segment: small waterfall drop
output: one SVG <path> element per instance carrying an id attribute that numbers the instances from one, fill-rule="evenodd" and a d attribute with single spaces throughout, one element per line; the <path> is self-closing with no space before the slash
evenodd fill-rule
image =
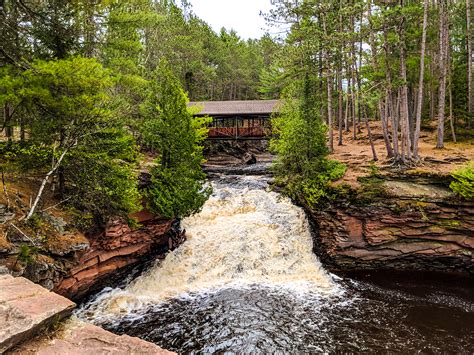
<path id="1" fill-rule="evenodd" d="M 384 284 L 392 278 L 390 274 L 380 281 L 382 286 L 331 275 L 324 270 L 313 251 L 309 225 L 303 210 L 293 205 L 289 199 L 267 189 L 267 177 L 233 176 L 221 176 L 211 182 L 215 191 L 199 213 L 181 222 L 187 232 L 188 240 L 176 250 L 168 254 L 165 260 L 157 264 L 123 288 L 105 289 L 76 312 L 78 319 L 92 322 L 116 333 L 139 337 L 179 353 L 278 353 L 403 352 L 416 353 L 421 349 L 435 353 L 454 352 L 465 353 L 474 344 L 474 300 L 471 293 L 454 293 L 449 290 L 439 289 L 423 279 L 402 287 L 405 281 L 397 281 L 387 288 Z"/>
<path id="2" fill-rule="evenodd" d="M 232 286 L 242 286 L 254 284 L 292 288 L 296 292 L 310 290 L 327 293 L 336 288 L 330 276 L 326 273 L 312 251 L 312 241 L 309 224 L 303 210 L 295 205 L 288 198 L 267 190 L 265 177 L 239 177 L 230 184 L 228 178 L 213 182 L 213 194 L 205 204 L 201 212 L 182 221 L 182 225 L 186 230 L 187 240 L 182 246 L 168 255 L 165 260 L 135 280 L 123 290 L 113 290 L 100 296 L 96 301 L 97 311 L 108 313 L 123 313 L 139 308 L 145 304 L 154 303 L 191 293 L 202 292 Z"/>

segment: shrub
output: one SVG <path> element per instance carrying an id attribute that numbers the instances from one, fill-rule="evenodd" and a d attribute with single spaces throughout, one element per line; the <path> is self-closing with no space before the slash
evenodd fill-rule
<path id="1" fill-rule="evenodd" d="M 474 199 L 474 161 L 470 161 L 466 166 L 452 172 L 451 175 L 455 180 L 450 185 L 451 190 L 457 194 L 465 199 L 469 200 Z"/>

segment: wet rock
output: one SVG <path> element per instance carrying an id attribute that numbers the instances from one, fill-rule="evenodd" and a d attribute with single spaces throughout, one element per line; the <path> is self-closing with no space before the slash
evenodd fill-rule
<path id="1" fill-rule="evenodd" d="M 256 164 L 257 162 L 256 156 L 254 154 L 247 152 L 243 155 L 242 159 L 245 164 L 249 165 Z"/>
<path id="2" fill-rule="evenodd" d="M 15 278 L 11 276 L 3 275 L 0 278 L 0 354 L 12 347 L 30 338 L 46 327 L 60 320 L 70 314 L 76 305 L 67 299 L 54 293 L 50 292 L 42 287 L 22 277 Z"/>

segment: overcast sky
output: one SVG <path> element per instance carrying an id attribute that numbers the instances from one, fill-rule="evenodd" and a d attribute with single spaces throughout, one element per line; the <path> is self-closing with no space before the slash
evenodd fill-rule
<path id="1" fill-rule="evenodd" d="M 259 15 L 261 11 L 267 12 L 271 7 L 271 0 L 190 0 L 194 13 L 199 17 L 212 26 L 217 33 L 223 27 L 236 30 L 239 36 L 245 39 L 252 38 L 260 38 L 266 31 L 263 29 L 267 28 L 263 17 Z"/>

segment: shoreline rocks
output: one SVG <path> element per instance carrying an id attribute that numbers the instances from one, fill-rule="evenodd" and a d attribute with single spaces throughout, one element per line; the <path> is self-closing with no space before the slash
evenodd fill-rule
<path id="1" fill-rule="evenodd" d="M 447 195 L 440 197 L 436 190 L 436 196 L 422 195 L 393 195 L 377 199 L 364 205 L 346 204 L 333 205 L 323 211 L 306 210 L 315 224 L 314 243 L 315 251 L 326 265 L 333 270 L 349 270 L 382 269 L 448 272 L 474 275 L 474 201 L 460 201 Z M 429 189 L 425 186 L 420 191 Z"/>
<path id="2" fill-rule="evenodd" d="M 145 264 L 148 260 L 156 258 L 164 258 L 167 251 L 175 248 L 185 240 L 184 232 L 179 230 L 179 226 L 173 220 L 160 220 L 153 216 L 143 212 L 139 223 L 143 223 L 139 229 L 133 230 L 125 223 L 120 220 L 111 221 L 102 233 L 90 238 L 90 248 L 77 256 L 77 261 L 60 283 L 55 286 L 54 291 L 71 299 L 78 300 L 104 287 L 109 286 L 124 279 L 133 267 Z"/>
<path id="3" fill-rule="evenodd" d="M 58 322 L 71 314 L 76 305 L 73 302 L 50 291 L 22 277 L 15 278 L 9 275 L 0 275 L 0 354 L 16 345 L 29 339 L 45 328 Z"/>

